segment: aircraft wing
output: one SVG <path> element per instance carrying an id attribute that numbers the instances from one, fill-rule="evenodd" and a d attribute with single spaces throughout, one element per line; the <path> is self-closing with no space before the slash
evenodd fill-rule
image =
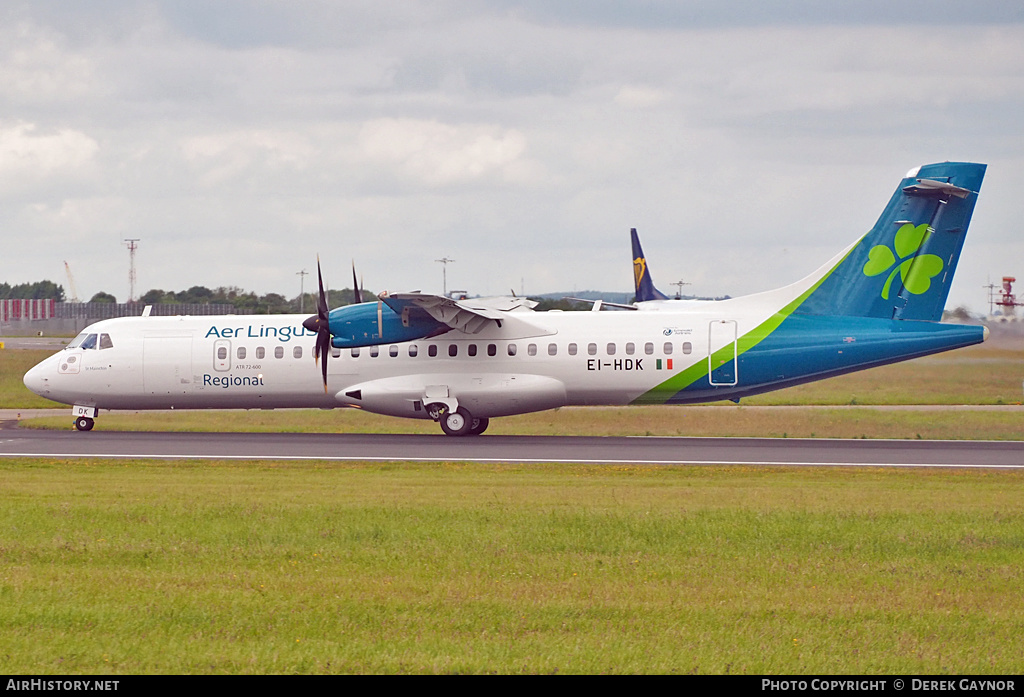
<path id="1" fill-rule="evenodd" d="M 399 315 L 407 316 L 411 307 L 421 310 L 440 323 L 469 334 L 476 334 L 492 323 L 500 328 L 510 312 L 532 309 L 537 303 L 525 298 L 505 297 L 456 300 L 447 297 L 417 292 L 399 293 L 389 293 L 385 291 L 379 294 L 380 300 Z"/>

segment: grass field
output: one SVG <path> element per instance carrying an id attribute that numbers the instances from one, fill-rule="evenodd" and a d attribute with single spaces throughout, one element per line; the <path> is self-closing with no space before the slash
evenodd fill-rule
<path id="1" fill-rule="evenodd" d="M 17 409 L 38 408 L 50 408 L 60 405 L 36 395 L 26 388 L 22 380 L 25 373 L 36 364 L 55 352 L 47 350 L 3 349 L 0 353 L 0 408 L 13 408 Z"/>
<path id="2" fill-rule="evenodd" d="M 0 629 L 0 670 L 9 674 L 445 672 L 938 674 L 943 673 L 1020 673 L 1024 618 L 1024 509 L 1021 472 L 541 466 L 201 463 L 21 461 L 0 463 Z"/>

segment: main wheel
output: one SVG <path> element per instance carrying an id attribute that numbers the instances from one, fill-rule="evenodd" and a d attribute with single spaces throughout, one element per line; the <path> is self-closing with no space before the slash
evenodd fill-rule
<path id="1" fill-rule="evenodd" d="M 485 431 L 489 423 L 489 419 L 485 418 L 473 418 L 471 427 L 469 431 L 469 435 L 480 435 Z"/>
<path id="2" fill-rule="evenodd" d="M 93 428 L 94 424 L 94 419 L 82 416 L 77 418 L 74 423 L 76 429 L 80 431 L 89 431 Z"/>
<path id="3" fill-rule="evenodd" d="M 466 409 L 460 407 L 454 412 L 449 412 L 441 416 L 440 423 L 442 429 L 446 435 L 453 436 L 463 436 L 469 434 L 473 425 L 474 419 Z"/>

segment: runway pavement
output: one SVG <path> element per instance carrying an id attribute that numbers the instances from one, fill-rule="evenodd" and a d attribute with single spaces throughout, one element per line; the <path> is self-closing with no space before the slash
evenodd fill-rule
<path id="1" fill-rule="evenodd" d="M 1024 468 L 1024 442 L 920 441 L 722 438 L 491 436 L 454 438 L 438 435 L 210 433 L 155 433 L 48 431 L 11 429 L 0 431 L 0 458 L 33 457 L 88 458 L 231 459 L 235 460 L 446 461 L 493 463 L 531 463 L 652 464 L 685 465 L 736 464 L 756 466 L 847 466 Z"/>

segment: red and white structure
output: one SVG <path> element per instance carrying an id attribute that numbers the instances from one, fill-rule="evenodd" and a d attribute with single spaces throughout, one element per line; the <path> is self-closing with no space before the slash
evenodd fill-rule
<path id="1" fill-rule="evenodd" d="M 0 322 L 7 323 L 53 319 L 56 315 L 56 299 L 6 299 L 0 301 Z"/>

